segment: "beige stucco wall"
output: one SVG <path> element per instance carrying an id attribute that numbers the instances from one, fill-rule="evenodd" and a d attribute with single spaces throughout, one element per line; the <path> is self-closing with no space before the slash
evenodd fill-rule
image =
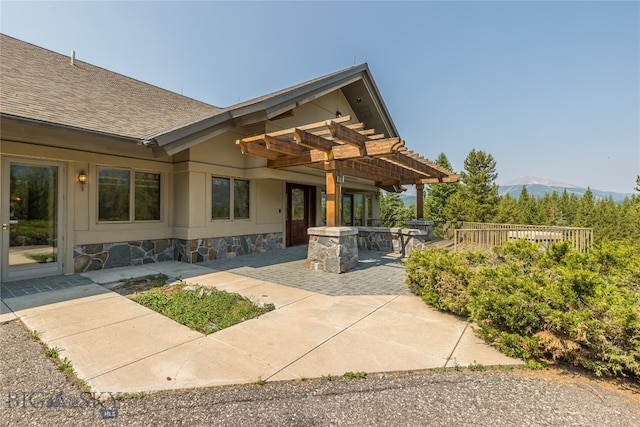
<path id="1" fill-rule="evenodd" d="M 325 184 L 324 172 L 304 167 L 293 168 L 286 170 L 276 170 L 267 168 L 267 159 L 242 154 L 240 149 L 236 144 L 236 140 L 254 134 L 249 129 L 237 128 L 203 142 L 189 149 L 187 154 L 179 155 L 180 161 L 175 167 L 176 209 L 184 209 L 177 206 L 188 206 L 187 211 L 175 211 L 175 237 L 187 239 L 273 232 L 284 232 L 285 222 L 285 182 L 293 182 L 316 186 L 318 196 L 324 188 Z M 211 204 L 211 183 L 209 179 L 213 176 L 228 178 L 247 179 L 251 181 L 250 219 L 234 220 L 211 220 L 209 211 Z M 264 132 L 274 131 L 335 118 L 335 113 L 337 109 L 344 115 L 356 116 L 340 90 L 314 100 L 299 107 L 293 116 L 265 123 Z M 348 179 L 344 187 L 352 191 L 376 193 L 378 189 L 369 181 Z M 318 208 L 318 223 L 322 215 Z M 204 198 L 202 192 L 204 183 Z"/>
<path id="2" fill-rule="evenodd" d="M 3 123 L 0 156 L 23 159 L 41 159 L 58 163 L 62 166 L 63 194 L 64 270 L 68 273 L 73 271 L 73 245 L 169 238 L 192 239 L 266 233 L 285 233 L 285 182 L 293 182 L 316 186 L 318 198 L 325 185 L 324 172 L 302 167 L 285 170 L 267 169 L 265 159 L 243 155 L 235 142 L 254 130 L 239 128 L 215 137 L 173 157 L 155 158 L 151 148 L 100 136 L 37 125 L 28 126 Z M 97 172 L 99 166 L 118 167 L 160 173 L 162 209 L 160 221 L 122 223 L 98 223 L 97 218 Z M 211 180 L 212 176 L 250 180 L 250 218 L 235 220 L 211 220 Z M 267 122 L 263 128 L 267 132 L 334 118 L 336 110 L 356 118 L 341 91 L 336 91 L 298 107 L 294 116 Z M 370 181 L 347 179 L 345 187 L 352 191 L 378 193 Z M 76 178 L 82 169 L 89 175 L 83 192 Z M 317 223 L 320 223 L 321 211 L 317 209 Z"/>
<path id="3" fill-rule="evenodd" d="M 24 141 L 25 135 L 18 133 L 13 134 L 10 125 L 3 129 L 3 138 L 0 148 L 0 160 L 8 159 L 21 162 L 43 161 L 61 166 L 59 178 L 63 183 L 61 199 L 62 203 L 61 216 L 63 239 L 64 243 L 58 248 L 62 251 L 63 269 L 65 273 L 73 272 L 73 245 L 152 239 L 172 237 L 173 213 L 169 209 L 173 185 L 172 164 L 165 159 L 161 160 L 154 159 L 149 149 L 127 144 L 98 141 L 95 145 L 88 142 L 91 138 L 80 139 L 76 144 L 96 151 L 84 151 L 68 148 L 70 142 L 76 142 L 77 135 L 42 131 L 29 133 L 29 141 Z M 96 183 L 98 166 L 122 167 L 161 173 L 162 208 L 161 221 L 111 224 L 97 222 L 97 198 Z M 82 169 L 89 175 L 83 191 L 76 178 Z M 107 154 L 108 150 L 118 154 Z"/>

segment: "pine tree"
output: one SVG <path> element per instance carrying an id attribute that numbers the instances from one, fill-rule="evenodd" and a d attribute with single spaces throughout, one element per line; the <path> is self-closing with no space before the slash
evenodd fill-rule
<path id="1" fill-rule="evenodd" d="M 497 223 L 508 224 L 517 224 L 520 220 L 520 212 L 518 206 L 518 202 L 507 192 L 501 199 L 499 203 L 497 208 L 497 212 L 493 221 Z"/>
<path id="2" fill-rule="evenodd" d="M 535 197 L 529 195 L 528 191 L 524 185 L 518 198 L 519 220 L 519 224 L 526 224 L 530 225 L 535 224 L 540 224 L 542 221 L 539 213 L 538 202 Z"/>
<path id="3" fill-rule="evenodd" d="M 593 227 L 595 220 L 594 210 L 595 204 L 593 194 L 589 187 L 580 199 L 577 208 L 573 225 L 579 227 Z"/>
<path id="4" fill-rule="evenodd" d="M 609 198 L 605 200 L 598 200 L 593 210 L 593 224 L 594 240 L 599 242 L 606 241 L 620 240 L 623 236 L 620 234 L 620 230 L 618 226 L 618 210 L 612 196 L 609 196 Z"/>
<path id="5" fill-rule="evenodd" d="M 415 219 L 416 213 L 416 209 L 414 203 L 407 207 L 404 204 L 398 193 L 394 193 L 382 192 L 380 198 L 380 217 L 383 226 L 392 227 L 404 225 L 407 220 Z"/>
<path id="6" fill-rule="evenodd" d="M 464 162 L 464 170 L 461 175 L 461 181 L 463 185 L 463 196 L 466 201 L 465 212 L 465 220 L 472 221 L 487 222 L 491 220 L 495 214 L 499 201 L 497 180 L 498 174 L 496 171 L 496 162 L 490 154 L 472 149 Z"/>
<path id="7" fill-rule="evenodd" d="M 565 188 L 560 199 L 559 207 L 561 216 L 566 223 L 566 225 L 573 224 L 575 217 L 579 201 L 578 197 L 573 193 L 569 194 L 566 188 Z"/>
<path id="8" fill-rule="evenodd" d="M 451 196 L 459 190 L 459 183 L 440 183 L 428 185 L 426 191 L 427 195 L 424 201 L 424 217 L 438 222 L 446 220 L 444 211 L 447 201 Z M 444 153 L 441 153 L 435 161 L 436 164 L 452 171 L 452 166 Z"/>

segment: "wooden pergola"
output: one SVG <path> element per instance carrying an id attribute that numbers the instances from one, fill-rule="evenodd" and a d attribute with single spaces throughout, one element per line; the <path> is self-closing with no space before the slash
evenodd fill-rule
<path id="1" fill-rule="evenodd" d="M 324 170 L 326 174 L 327 218 L 327 226 L 340 226 L 340 212 L 341 190 L 345 175 L 374 181 L 376 186 L 383 188 L 398 187 L 402 185 L 416 185 L 417 193 L 417 218 L 423 217 L 423 192 L 424 184 L 455 182 L 461 177 L 405 148 L 404 141 L 397 137 L 387 138 L 382 134 L 376 134 L 373 129 L 364 129 L 363 123 L 348 124 L 351 120 L 350 116 L 343 117 L 240 139 L 236 141 L 244 154 L 266 158 L 268 167 L 273 168 L 281 168 L 301 166 Z"/>

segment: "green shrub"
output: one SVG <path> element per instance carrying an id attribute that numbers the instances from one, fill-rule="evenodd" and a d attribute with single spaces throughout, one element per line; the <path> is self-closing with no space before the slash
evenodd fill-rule
<path id="1" fill-rule="evenodd" d="M 578 253 L 567 243 L 554 244 L 546 250 L 538 245 L 521 240 L 496 248 L 491 252 L 450 252 L 440 249 L 432 249 L 413 253 L 407 262 L 408 285 L 429 304 L 441 310 L 471 317 L 479 326 L 479 335 L 505 354 L 529 360 L 543 358 L 563 360 L 587 368 L 598 374 L 640 376 L 640 245 L 631 246 L 618 243 L 606 243 L 595 246 L 589 254 Z"/>

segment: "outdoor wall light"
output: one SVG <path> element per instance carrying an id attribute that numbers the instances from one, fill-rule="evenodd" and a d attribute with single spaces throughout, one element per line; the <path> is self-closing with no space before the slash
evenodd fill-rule
<path id="1" fill-rule="evenodd" d="M 86 173 L 85 170 L 81 170 L 78 176 L 78 182 L 79 182 L 81 186 L 81 190 L 84 191 L 84 186 L 87 181 L 88 178 Z"/>
<path id="2" fill-rule="evenodd" d="M 345 176 L 341 174 L 339 175 L 337 175 L 336 180 L 337 183 L 340 184 L 344 184 L 345 180 Z"/>

